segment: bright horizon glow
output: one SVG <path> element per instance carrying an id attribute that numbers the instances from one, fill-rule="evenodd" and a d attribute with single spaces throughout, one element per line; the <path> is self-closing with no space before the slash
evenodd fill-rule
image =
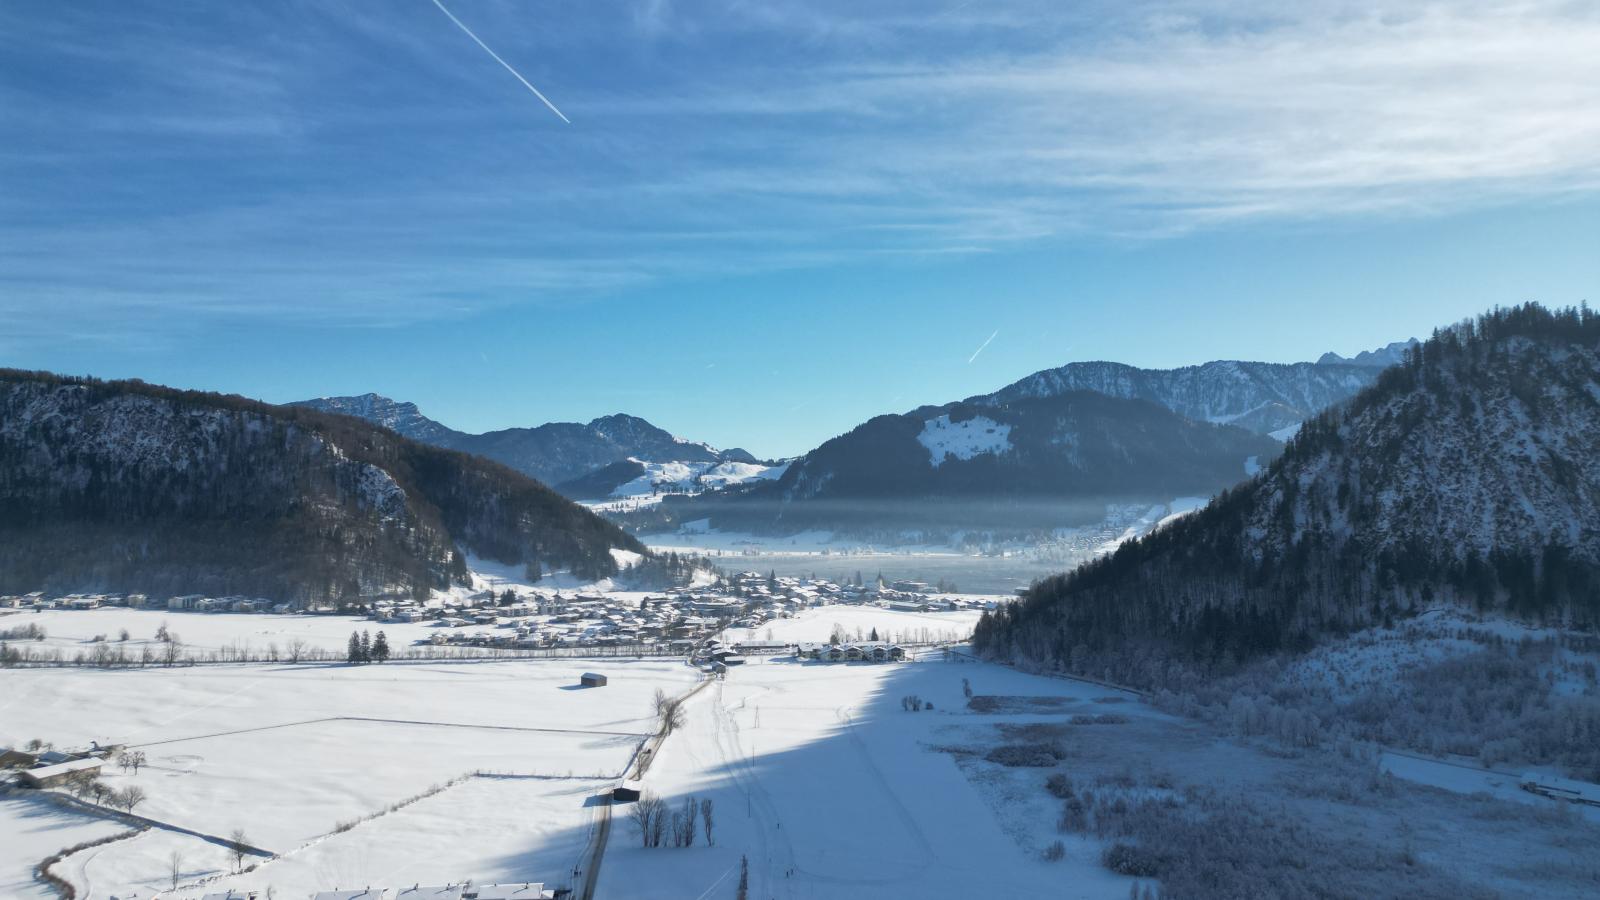
<path id="1" fill-rule="evenodd" d="M 237 392 L 274 402 L 370 391 L 417 403 L 429 417 L 469 432 L 630 412 L 688 438 L 771 457 L 798 454 L 870 417 L 993 390 L 1034 371 L 1088 358 L 1162 368 L 1227 358 L 1291 361 L 1369 350 L 1507 303 L 1577 304 L 1600 279 L 1600 10 L 1559 2 L 1337 2 L 1304 9 L 1213 0 L 1062 5 L 1034 0 L 929 4 L 611 2 L 544 9 L 498 0 L 452 0 L 476 47 L 427 3 L 208 4 L 177 15 L 165 4 L 22 0 L 0 9 L 0 364 Z M 546 116 L 483 55 L 489 53 L 537 95 L 558 97 L 577 124 Z"/>

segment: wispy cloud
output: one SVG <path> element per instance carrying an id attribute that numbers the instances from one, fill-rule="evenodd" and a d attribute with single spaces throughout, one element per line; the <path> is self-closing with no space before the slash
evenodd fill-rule
<path id="1" fill-rule="evenodd" d="M 0 9 L 0 305 L 41 311 L 65 332 L 97 319 L 159 329 L 174 317 L 307 318 L 363 326 L 459 315 L 498 305 L 569 300 L 671 279 L 981 252 L 1092 233 L 1150 241 L 1206 229 L 1365 216 L 1409 216 L 1594 193 L 1600 176 L 1600 8 L 1551 0 L 1423 4 L 1386 0 L 1291 5 L 1209 0 L 1086 4 L 993 0 L 930 11 L 923 2 L 638 3 L 620 20 L 583 4 L 535 11 L 519 4 L 471 3 L 469 19 L 524 71 L 489 51 L 528 88 L 554 85 L 583 127 L 558 130 L 528 119 L 524 97 L 484 75 L 480 56 L 440 51 L 438 12 L 423 4 L 372 9 L 307 1 L 285 9 L 213 4 L 184 19 L 133 3 Z"/>

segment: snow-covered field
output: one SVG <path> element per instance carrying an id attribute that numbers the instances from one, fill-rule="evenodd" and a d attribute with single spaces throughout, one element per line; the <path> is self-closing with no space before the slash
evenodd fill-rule
<path id="1" fill-rule="evenodd" d="M 1059 690 L 1062 683 L 994 667 L 949 665 L 937 662 L 890 665 L 800 663 L 775 659 L 751 661 L 690 701 L 688 725 L 663 746 L 645 781 L 648 788 L 674 805 L 689 795 L 713 800 L 716 824 L 715 847 L 644 849 L 631 827 L 614 829 L 599 890 L 607 898 L 734 897 L 741 855 L 750 861 L 750 896 L 775 898 L 921 896 L 1052 897 L 1126 897 L 1129 880 L 1101 870 L 1092 859 L 1047 864 L 1012 838 L 986 799 L 949 754 L 936 751 L 944 726 L 966 719 L 960 676 L 979 669 L 992 688 L 1025 693 Z M 935 711 L 909 714 L 900 708 L 900 697 L 913 693 L 933 702 Z"/>
<path id="2" fill-rule="evenodd" d="M 675 808 L 689 795 L 714 804 L 714 846 L 642 848 L 623 804 L 615 808 L 597 896 L 734 898 L 741 857 L 749 861 L 752 898 L 968 896 L 1124 898 L 1134 882 L 1101 864 L 1110 836 L 1056 830 L 1062 802 L 1043 789 L 1046 774 L 1062 773 L 1104 802 L 1202 789 L 1244 799 L 1323 836 L 1334 867 L 1396 860 L 1389 847 L 1403 840 L 1423 879 L 1442 872 L 1505 895 L 1584 896 L 1586 826 L 1533 798 L 1462 793 L 1380 778 L 1378 766 L 1325 751 L 1271 752 L 1163 713 L 1114 688 L 1023 673 L 931 649 L 907 664 L 831 664 L 756 656 L 687 701 L 687 722 L 661 745 L 643 784 Z M 170 854 L 179 852 L 183 889 L 161 895 L 176 900 L 227 887 L 273 888 L 277 897 L 303 897 L 313 890 L 380 884 L 541 880 L 568 885 L 599 820 L 593 797 L 611 785 L 653 721 L 651 695 L 657 687 L 679 695 L 699 682 L 700 673 L 679 663 L 621 660 L 587 664 L 611 677 L 606 689 L 573 689 L 582 664 L 539 660 L 363 666 L 248 665 L 112 671 L 88 669 L 0 670 L 0 744 L 40 736 L 67 747 L 94 739 L 139 745 L 150 764 L 135 777 L 111 768 L 108 781 L 146 788 L 141 814 L 216 835 L 242 827 L 252 842 L 283 855 L 235 876 L 218 844 L 159 828 L 70 857 L 56 868 L 88 897 L 166 888 Z M 7 797 L 0 809 L 0 895 L 39 897 L 27 869 L 61 847 L 122 829 L 92 818 L 20 806 Z M 923 615 L 836 606 L 779 622 L 801 640 L 842 627 L 915 628 Z M 996 746 L 1056 734 L 1067 751 L 1053 768 L 1010 767 L 988 757 Z M 1385 758 L 1382 768 L 1424 783 L 1404 762 Z M 902 699 L 914 695 L 931 708 L 907 712 Z M 993 705 L 968 707 L 965 686 Z M 1062 858 L 1046 858 L 1058 839 Z"/>
<path id="3" fill-rule="evenodd" d="M 0 796 L 0 897 L 22 900 L 54 900 L 56 893 L 33 880 L 32 870 L 35 864 L 62 849 L 128 831 L 127 826 L 60 808 L 45 799 L 20 792 Z"/>
<path id="4" fill-rule="evenodd" d="M 1000 424 L 986 417 L 978 416 L 958 422 L 952 422 L 948 414 L 926 420 L 917 440 L 928 450 L 931 465 L 937 469 L 946 459 L 968 460 L 983 454 L 999 455 L 1010 451 L 1010 426 Z"/>
<path id="5" fill-rule="evenodd" d="M 820 642 L 828 640 L 838 625 L 852 639 L 866 639 L 875 629 L 882 639 L 907 642 L 960 641 L 969 637 L 981 613 L 972 609 L 944 612 L 910 612 L 858 605 L 829 605 L 803 610 L 793 617 L 773 620 L 757 628 L 729 628 L 723 634 L 724 641 L 769 640 L 792 642 Z"/>
<path id="6" fill-rule="evenodd" d="M 502 883 L 544 879 L 562 884 L 582 859 L 599 807 L 589 802 L 594 795 L 615 783 L 586 779 L 534 779 L 529 778 L 470 778 L 402 809 L 330 837 L 302 851 L 260 866 L 252 873 L 220 879 L 206 889 L 274 890 L 277 897 L 296 898 L 337 887 L 406 886 L 418 883 Z"/>
<path id="7" fill-rule="evenodd" d="M 622 512 L 656 505 L 666 496 L 673 494 L 694 494 L 759 481 L 775 480 L 782 477 L 790 463 L 784 462 L 774 466 L 733 461 L 719 462 L 686 462 L 680 461 L 658 462 L 634 459 L 644 468 L 645 474 L 614 487 L 608 498 L 578 501 L 594 510 L 604 512 Z"/>
<path id="8" fill-rule="evenodd" d="M 247 665 L 135 670 L 59 669 L 0 669 L 0 746 L 40 738 L 64 747 L 121 742 L 146 753 L 149 764 L 135 776 L 108 766 L 104 780 L 119 788 L 137 783 L 149 795 L 138 814 L 223 838 L 241 827 L 253 845 L 288 856 L 274 867 L 335 839 L 306 863 L 306 883 L 327 874 L 376 871 L 390 864 L 357 834 L 385 834 L 373 821 L 329 838 L 339 825 L 368 817 L 453 779 L 478 771 L 544 778 L 495 780 L 522 804 L 485 819 L 484 789 L 476 780 L 455 785 L 438 797 L 467 797 L 468 820 L 456 826 L 461 846 L 440 845 L 434 855 L 418 861 L 414 881 L 468 878 L 497 841 L 511 844 L 494 877 L 557 880 L 566 869 L 544 870 L 556 859 L 566 868 L 594 813 L 583 800 L 600 785 L 595 776 L 616 779 L 653 723 L 652 695 L 657 688 L 676 694 L 693 686 L 702 676 L 680 662 L 616 660 L 603 662 L 554 660 L 372 665 Z M 166 884 L 167 852 L 184 851 L 186 880 L 221 871 L 226 855 L 215 845 L 162 831 L 97 849 L 91 863 L 75 857 L 62 865 L 100 890 Z M 0 851 L 6 865 L 21 870 L 76 838 L 37 854 L 33 843 Z M 611 681 L 605 689 L 578 689 L 578 675 L 589 668 L 604 671 Z M 508 832 L 505 820 L 517 808 L 525 818 L 521 829 Z M 421 801 L 390 816 L 429 808 Z"/>

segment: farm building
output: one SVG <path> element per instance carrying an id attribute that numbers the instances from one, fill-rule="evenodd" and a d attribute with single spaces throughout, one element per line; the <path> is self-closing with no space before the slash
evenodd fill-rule
<path id="1" fill-rule="evenodd" d="M 796 651 L 796 655 L 802 658 L 823 661 L 869 661 L 874 662 L 903 661 L 906 657 L 904 649 L 896 645 L 885 642 L 866 641 L 840 645 L 814 644 L 800 644 Z"/>
<path id="2" fill-rule="evenodd" d="M 583 673 L 579 679 L 583 687 L 602 687 L 607 685 L 607 675 L 596 673 Z"/>
<path id="3" fill-rule="evenodd" d="M 217 892 L 204 894 L 201 900 L 259 900 L 261 893 L 254 891 L 245 891 L 230 889 L 224 892 Z"/>
<path id="4" fill-rule="evenodd" d="M 394 900 L 462 900 L 467 887 L 463 884 L 456 885 L 434 886 L 415 885 L 408 888 L 397 888 L 394 893 Z"/>
<path id="5" fill-rule="evenodd" d="M 639 800 L 642 793 L 642 784 L 636 780 L 627 780 L 613 790 L 612 799 L 617 802 L 629 802 Z"/>
<path id="6" fill-rule="evenodd" d="M 0 769 L 29 766 L 33 765 L 36 761 L 35 754 L 11 748 L 0 747 Z"/>
<path id="7" fill-rule="evenodd" d="M 468 891 L 466 895 L 467 900 L 543 900 L 555 897 L 555 891 L 545 888 L 542 883 L 525 883 L 523 884 L 491 884 L 479 886 Z"/>
<path id="8" fill-rule="evenodd" d="M 78 773 L 97 774 L 102 765 L 102 760 L 91 758 L 73 760 L 22 771 L 19 776 L 24 786 L 36 788 L 52 787 L 63 783 Z"/>
<path id="9" fill-rule="evenodd" d="M 777 641 L 753 640 L 739 642 L 734 645 L 734 649 L 741 653 L 748 654 L 757 654 L 780 653 L 795 646 L 791 642 Z"/>

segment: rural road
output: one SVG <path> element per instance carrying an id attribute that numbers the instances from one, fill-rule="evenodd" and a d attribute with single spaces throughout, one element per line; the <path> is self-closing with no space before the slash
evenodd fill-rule
<path id="1" fill-rule="evenodd" d="M 583 883 L 574 896 L 579 900 L 594 900 L 602 861 L 609 838 L 612 824 L 612 801 L 607 795 L 600 806 L 600 817 L 594 841 L 592 854 L 582 871 Z M 623 774 L 623 780 L 637 780 L 643 778 L 661 745 L 670 733 L 664 723 L 656 732 L 645 739 L 630 768 Z M 679 699 L 681 705 L 717 679 L 708 677 L 702 680 Z"/>

